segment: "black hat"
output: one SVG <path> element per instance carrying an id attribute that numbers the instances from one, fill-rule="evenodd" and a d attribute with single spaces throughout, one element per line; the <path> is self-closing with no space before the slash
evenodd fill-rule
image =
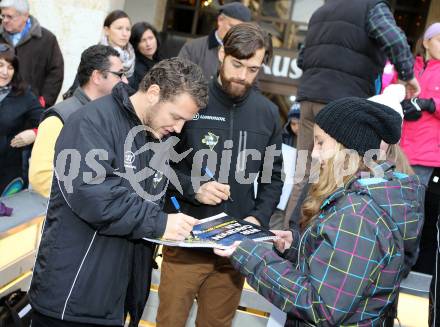
<path id="1" fill-rule="evenodd" d="M 347 148 L 355 150 L 362 155 L 367 151 L 373 149 L 379 149 L 382 140 L 389 144 L 394 144 L 399 141 L 401 134 L 401 128 L 402 120 L 400 115 L 395 111 L 387 106 L 375 102 L 360 98 L 352 97 L 347 97 L 332 102 L 326 105 L 317 115 L 315 121 L 317 125 L 332 137 Z"/>
<path id="2" fill-rule="evenodd" d="M 243 22 L 250 22 L 251 20 L 251 13 L 249 9 L 245 6 L 242 4 L 237 2 L 233 2 L 233 3 L 226 4 L 220 7 L 220 13 L 232 18 L 239 20 Z"/>

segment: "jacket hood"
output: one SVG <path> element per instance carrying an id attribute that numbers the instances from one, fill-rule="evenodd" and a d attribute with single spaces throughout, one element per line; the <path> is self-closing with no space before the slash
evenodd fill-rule
<path id="1" fill-rule="evenodd" d="M 418 255 L 421 232 L 423 226 L 424 214 L 424 200 L 425 188 L 420 182 L 417 175 L 410 176 L 400 172 L 395 171 L 395 167 L 393 163 L 389 162 L 385 162 L 377 165 L 375 169 L 376 173 L 374 177 L 366 178 L 355 177 L 343 188 L 339 189 L 323 202 L 321 209 L 334 202 L 339 198 L 343 197 L 347 192 L 354 192 L 360 195 L 368 196 L 384 212 L 383 219 L 397 239 L 402 239 L 404 248 L 406 272 L 415 264 Z"/>

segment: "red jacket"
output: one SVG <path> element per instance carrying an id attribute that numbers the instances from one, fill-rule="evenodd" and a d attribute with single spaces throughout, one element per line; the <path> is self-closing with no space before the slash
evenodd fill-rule
<path id="1" fill-rule="evenodd" d="M 431 167 L 440 167 L 440 60 L 429 60 L 426 64 L 421 56 L 416 58 L 414 73 L 420 84 L 421 88 L 420 98 L 433 98 L 436 105 L 436 112 L 433 114 L 423 111 L 420 119 L 416 121 L 404 121 L 402 131 L 401 145 L 410 162 L 411 165 L 421 165 Z"/>

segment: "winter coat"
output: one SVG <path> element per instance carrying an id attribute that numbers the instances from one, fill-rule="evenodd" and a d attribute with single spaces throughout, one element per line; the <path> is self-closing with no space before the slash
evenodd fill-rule
<path id="1" fill-rule="evenodd" d="M 318 215 L 300 239 L 295 238 L 292 249 L 300 249 L 288 262 L 263 245 L 250 241 L 243 241 L 231 257 L 232 264 L 246 277 L 249 284 L 276 306 L 293 317 L 298 318 L 317 326 L 379 326 L 385 315 L 396 298 L 401 280 L 417 259 L 419 237 L 423 223 L 424 188 L 420 183 L 417 176 L 409 176 L 394 171 L 389 163 L 382 164 L 385 173 L 383 178 L 356 178 L 344 187 L 337 190 L 324 201 Z"/>
<path id="2" fill-rule="evenodd" d="M 112 94 L 88 103 L 69 117 L 58 138 L 55 151 L 55 160 L 62 159 L 65 152 L 73 151 L 77 155 L 67 156 L 56 165 L 47 213 L 30 289 L 28 295 L 33 308 L 40 313 L 53 318 L 80 323 L 103 325 L 123 325 L 128 311 L 132 320 L 139 321 L 149 293 L 154 247 L 151 243 L 144 241 L 143 237 L 155 238 L 164 235 L 167 219 L 166 214 L 161 210 L 162 200 L 150 201 L 141 197 L 138 192 L 144 191 L 152 195 L 165 193 L 166 177 L 154 183 L 157 173 L 150 176 L 145 173 L 138 181 L 131 180 L 128 172 L 135 173 L 148 168 L 153 155 L 151 150 L 138 151 L 142 146 L 158 142 L 143 132 L 134 133 L 133 128 L 141 124 L 129 99 L 130 88 L 122 82 L 113 87 Z M 63 169 L 76 166 L 71 158 L 79 159 L 78 175 L 69 181 L 59 176 L 69 174 Z M 125 138 L 134 140 L 124 148 Z"/>
<path id="3" fill-rule="evenodd" d="M 253 216 L 259 220 L 263 226 L 268 226 L 270 217 L 279 201 L 283 183 L 281 179 L 282 159 L 281 153 L 273 153 L 273 161 L 269 160 L 271 153 L 270 149 L 281 150 L 281 126 L 277 107 L 259 92 L 252 88 L 242 97 L 233 99 L 225 93 L 216 79 L 212 79 L 209 85 L 209 99 L 208 106 L 200 111 L 192 120 L 186 123 L 179 137 L 180 141 L 176 146 L 177 153 L 183 153 L 189 149 L 193 149 L 184 159 L 174 165 L 178 177 L 183 190 L 183 196 L 178 192 L 172 192 L 170 186 L 170 195 L 174 195 L 181 199 L 181 208 L 183 212 L 199 219 L 225 212 L 238 219 Z M 195 198 L 199 176 L 203 176 L 202 183 L 207 181 L 205 170 L 206 166 L 210 169 L 217 181 L 230 185 L 230 189 L 232 201 L 224 201 L 218 205 L 213 206 L 201 205 Z M 259 172 L 260 177 L 257 196 L 254 196 L 254 180 Z M 172 206 L 168 206 L 169 210 L 175 211 Z"/>
<path id="4" fill-rule="evenodd" d="M 420 119 L 416 121 L 404 121 L 402 129 L 401 146 L 409 160 L 411 165 L 419 165 L 431 167 L 440 167 L 440 60 L 430 60 L 425 63 L 422 57 L 417 57 L 415 62 L 414 73 L 421 86 L 421 94 L 417 97 L 427 99 L 432 98 L 436 106 L 436 111 L 432 114 L 422 110 L 422 115 Z"/>
<path id="5" fill-rule="evenodd" d="M 22 152 L 23 148 L 15 148 L 10 146 L 12 139 L 19 133 L 27 129 L 38 127 L 38 124 L 43 111 L 37 99 L 29 88 L 22 94 L 15 94 L 11 91 L 0 103 L 0 194 L 9 183 L 15 178 L 22 177 Z"/>
<path id="6" fill-rule="evenodd" d="M 62 86 L 64 74 L 64 66 L 63 57 L 56 38 L 50 31 L 40 26 L 39 21 L 30 15 L 31 23 L 31 27 L 27 35 L 24 36 L 15 47 L 15 50 L 19 60 L 20 66 L 20 74 L 26 82 L 30 84 L 32 90 L 37 97 L 43 96 L 46 108 L 53 106 L 55 103 Z M 0 42 L 11 44 L 8 33 L 0 27 Z"/>

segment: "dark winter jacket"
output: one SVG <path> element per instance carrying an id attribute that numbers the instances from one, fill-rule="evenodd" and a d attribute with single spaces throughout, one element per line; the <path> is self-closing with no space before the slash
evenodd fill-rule
<path id="1" fill-rule="evenodd" d="M 152 183 L 157 174 L 149 175 L 145 173 L 152 156 L 152 151 L 138 151 L 142 146 L 158 142 L 145 133 L 132 131 L 134 127 L 141 125 L 129 100 L 129 87 L 123 83 L 118 83 L 113 90 L 112 94 L 90 102 L 73 114 L 65 124 L 57 141 L 55 152 L 55 171 L 47 214 L 29 293 L 29 298 L 34 309 L 47 316 L 72 322 L 108 325 L 124 325 L 126 310 L 134 320 L 140 319 L 149 292 L 154 246 L 142 240 L 143 237 L 162 237 L 168 219 L 158 203 L 145 199 L 138 194 L 143 191 L 151 195 L 164 193 L 166 177 L 157 183 Z M 129 178 L 130 173 L 138 173 L 144 168 L 140 181 Z M 78 174 L 70 180 L 64 178 L 75 166 Z M 124 149 L 125 139 L 132 140 Z"/>
<path id="2" fill-rule="evenodd" d="M 24 94 L 15 94 L 11 91 L 0 103 L 0 195 L 9 182 L 18 177 L 22 177 L 22 152 L 23 148 L 14 148 L 10 146 L 11 141 L 16 135 L 24 130 L 37 127 L 43 111 L 37 99 L 28 87 Z"/>
<path id="3" fill-rule="evenodd" d="M 180 198 L 182 211 L 198 219 L 205 218 L 223 212 L 241 220 L 249 216 L 255 216 L 264 226 L 268 226 L 270 217 L 279 201 L 282 187 L 281 173 L 282 165 L 281 151 L 274 153 L 273 162 L 270 158 L 270 149 L 281 150 L 281 129 L 278 108 L 260 93 L 253 88 L 240 98 L 232 99 L 223 90 L 216 79 L 212 79 L 209 85 L 209 99 L 208 106 L 197 114 L 192 121 L 186 123 L 179 137 L 180 141 L 176 146 L 177 152 L 181 153 L 189 149 L 193 149 L 185 158 L 174 166 L 179 176 L 180 183 L 184 192 L 183 196 L 177 192 L 169 191 Z M 201 175 L 201 183 L 207 182 L 209 178 L 204 171 L 205 167 L 209 168 L 218 182 L 230 185 L 231 197 L 234 201 L 224 201 L 220 204 L 215 206 L 202 205 L 195 198 L 195 193 L 199 187 Z M 253 182 L 259 172 L 260 179 L 256 199 L 254 195 L 254 186 Z"/>
<path id="4" fill-rule="evenodd" d="M 140 52 L 135 50 L 136 57 L 135 62 L 135 66 L 133 75 L 129 78 L 129 84 L 134 90 L 138 90 L 139 84 L 142 80 L 148 71 L 157 63 L 161 60 L 160 57 L 155 55 L 152 60 L 150 59 L 141 54 Z"/>
<path id="5" fill-rule="evenodd" d="M 179 57 L 190 60 L 201 67 L 205 77 L 208 81 L 216 76 L 219 67 L 219 63 L 218 52 L 220 45 L 215 35 L 215 29 L 209 35 L 192 40 L 184 44 L 182 48 L 179 53 Z"/>
<path id="6" fill-rule="evenodd" d="M 243 241 L 231 257 L 233 265 L 245 275 L 249 284 L 280 309 L 292 316 L 318 326 L 378 326 L 382 318 L 396 298 L 401 280 L 417 259 L 418 248 L 423 221 L 424 188 L 416 176 L 409 176 L 394 171 L 389 163 L 382 164 L 385 171 L 384 178 L 356 178 L 344 188 L 339 189 L 324 201 L 319 214 L 300 239 L 295 238 L 293 247 L 299 248 L 298 256 L 290 262 L 283 259 L 267 248 L 251 241 Z"/>
<path id="7" fill-rule="evenodd" d="M 381 75 L 386 59 L 385 53 L 381 49 L 377 41 L 369 37 L 367 28 L 368 16 L 370 9 L 380 2 L 389 3 L 384 0 L 368 0 L 360 1 L 338 0 L 329 0 L 313 14 L 309 22 L 305 45 L 301 53 L 301 66 L 303 73 L 298 91 L 298 101 L 309 101 L 327 103 L 339 98 L 351 96 L 368 97 L 375 95 L 375 80 Z"/>
<path id="8" fill-rule="evenodd" d="M 35 95 L 38 97 L 42 96 L 46 104 L 46 108 L 53 106 L 55 103 L 62 86 L 64 74 L 64 68 L 63 57 L 56 38 L 50 31 L 40 26 L 39 21 L 30 15 L 31 23 L 31 27 L 27 35 L 24 36 L 15 47 L 15 50 L 19 60 L 20 66 L 20 73 L 24 80 L 29 83 Z M 11 44 L 9 34 L 0 27 L 0 42 Z"/>

